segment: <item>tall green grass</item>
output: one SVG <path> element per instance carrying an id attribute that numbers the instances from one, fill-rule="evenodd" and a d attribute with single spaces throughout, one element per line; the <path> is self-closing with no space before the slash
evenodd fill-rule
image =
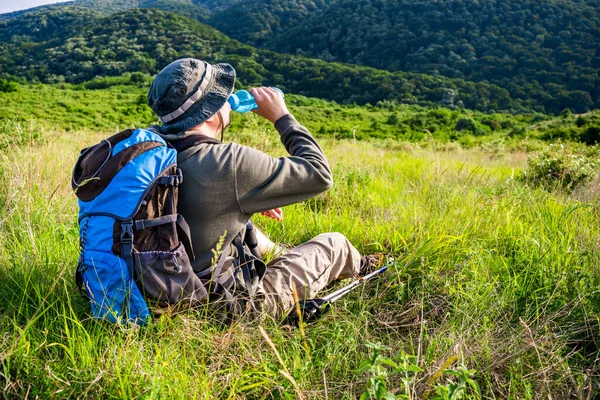
<path id="1" fill-rule="evenodd" d="M 301 331 L 283 327 L 266 317 L 259 321 L 237 323 L 225 329 L 196 312 L 161 319 L 146 328 L 115 326 L 92 320 L 72 281 L 78 252 L 77 204 L 70 188 L 70 172 L 79 149 L 98 141 L 104 134 L 83 131 L 67 132 L 48 129 L 42 141 L 7 147 L 0 151 L 0 201 L 3 210 L 0 221 L 0 390 L 3 397 L 56 398 L 355 399 L 368 389 L 371 372 L 359 372 L 361 362 L 373 356 L 373 342 L 385 345 L 382 355 L 391 358 L 406 352 L 421 369 L 407 387 L 402 382 L 403 374 L 390 372 L 383 378 L 389 391 L 417 398 L 440 398 L 459 378 L 443 371 L 471 368 L 482 395 L 470 388 L 465 398 L 595 398 L 599 383 L 598 316 L 600 312 L 599 235 L 600 222 L 597 198 L 549 192 L 524 186 L 514 178 L 526 164 L 526 153 L 512 152 L 499 157 L 488 151 L 394 143 L 374 143 L 329 139 L 321 141 L 334 170 L 335 187 L 320 197 L 285 208 L 282 224 L 258 216 L 254 221 L 275 241 L 296 245 L 324 231 L 342 231 L 363 253 L 387 252 L 398 261 L 387 276 L 342 300 L 327 317 Z M 249 116 L 239 122 L 238 132 L 230 132 L 231 139 L 247 142 L 275 155 L 285 154 L 274 133 Z"/>

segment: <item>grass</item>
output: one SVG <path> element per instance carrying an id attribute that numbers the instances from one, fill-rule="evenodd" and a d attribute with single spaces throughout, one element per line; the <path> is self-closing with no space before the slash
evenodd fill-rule
<path id="1" fill-rule="evenodd" d="M 386 277 L 342 300 L 327 317 L 301 331 L 285 329 L 269 318 L 221 328 L 198 312 L 163 318 L 146 328 L 138 329 L 95 322 L 86 314 L 87 304 L 74 287 L 73 275 L 78 253 L 77 203 L 69 185 L 71 169 L 79 150 L 107 135 L 89 130 L 66 131 L 42 126 L 39 139 L 5 147 L 0 153 L 0 290 L 0 389 L 4 398 L 47 398 L 352 399 L 361 397 L 376 372 L 388 391 L 417 398 L 451 398 L 447 392 L 471 371 L 481 394 L 470 386 L 464 391 L 465 398 L 586 398 L 598 396 L 600 381 L 598 340 L 600 304 L 599 242 L 600 218 L 597 198 L 581 192 L 568 195 L 524 186 L 514 178 L 526 164 L 526 153 L 505 151 L 501 156 L 485 150 L 431 144 L 426 148 L 408 143 L 321 139 L 334 171 L 335 187 L 320 197 L 285 208 L 284 222 L 278 223 L 257 216 L 256 221 L 273 240 L 296 245 L 324 231 L 341 231 L 364 253 L 383 251 L 393 254 L 398 263 Z M 229 136 L 277 155 L 285 154 L 274 133 L 252 116 L 239 119 Z M 373 358 L 376 351 L 389 360 L 403 354 L 422 372 L 399 372 L 383 362 L 361 373 L 361 362 Z M 412 373 L 408 386 L 401 380 Z"/>

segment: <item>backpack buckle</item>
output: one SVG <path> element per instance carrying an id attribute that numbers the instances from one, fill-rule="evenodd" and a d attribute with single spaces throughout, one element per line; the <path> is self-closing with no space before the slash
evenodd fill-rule
<path id="1" fill-rule="evenodd" d="M 120 239 L 121 243 L 132 243 L 133 241 L 133 222 L 123 222 L 121 225 L 121 232 Z"/>
<path id="2" fill-rule="evenodd" d="M 183 181 L 183 174 L 181 170 L 177 168 L 177 173 L 174 175 L 169 175 L 161 177 L 157 182 L 162 185 L 166 185 L 176 187 L 180 185 Z"/>

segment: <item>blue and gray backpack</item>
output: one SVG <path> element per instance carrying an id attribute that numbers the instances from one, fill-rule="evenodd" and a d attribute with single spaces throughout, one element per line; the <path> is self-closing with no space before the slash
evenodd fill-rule
<path id="1" fill-rule="evenodd" d="M 193 257 L 189 228 L 177 211 L 178 186 L 182 183 L 183 177 L 177 165 L 177 151 L 156 134 L 148 130 L 130 129 L 119 133 L 93 146 L 82 150 L 73 172 L 72 185 L 79 202 L 79 219 L 81 251 L 76 276 L 77 283 L 89 300 L 93 317 L 119 323 L 125 321 L 142 325 L 155 313 L 167 308 L 202 304 L 208 301 L 206 283 L 193 272 L 190 261 Z"/>

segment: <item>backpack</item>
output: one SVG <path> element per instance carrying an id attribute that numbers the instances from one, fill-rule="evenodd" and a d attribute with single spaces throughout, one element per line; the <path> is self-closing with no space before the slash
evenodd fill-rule
<path id="1" fill-rule="evenodd" d="M 231 315 L 240 314 L 251 305 L 258 285 L 266 270 L 264 263 L 250 251 L 246 242 L 253 242 L 252 229 L 247 229 L 244 238 L 239 234 L 234 240 L 237 255 L 232 265 L 231 279 L 219 284 L 212 277 L 220 277 L 227 255 L 226 250 L 222 253 L 215 268 L 196 275 L 190 264 L 194 259 L 189 226 L 177 212 L 178 187 L 183 181 L 183 175 L 177 165 L 177 153 L 201 143 L 221 143 L 213 139 L 199 134 L 169 143 L 154 132 L 142 129 L 129 129 L 82 150 L 73 171 L 72 185 L 79 202 L 80 255 L 76 273 L 76 284 L 89 300 L 93 317 L 117 323 L 129 322 L 140 325 L 145 324 L 153 314 L 159 315 L 166 309 L 190 308 L 210 301 L 226 310 L 226 320 L 231 320 Z"/>
<path id="2" fill-rule="evenodd" d="M 72 185 L 79 202 L 80 254 L 76 275 L 77 284 L 89 299 L 93 317 L 117 323 L 127 321 L 143 325 L 151 315 L 151 310 L 160 310 L 166 307 L 184 305 L 192 306 L 209 300 L 205 285 L 192 270 L 191 262 L 194 258 L 189 228 L 177 211 L 178 186 L 184 181 L 181 171 L 177 166 L 177 151 L 169 146 L 159 135 L 144 129 L 129 129 L 82 150 L 72 175 Z"/>

